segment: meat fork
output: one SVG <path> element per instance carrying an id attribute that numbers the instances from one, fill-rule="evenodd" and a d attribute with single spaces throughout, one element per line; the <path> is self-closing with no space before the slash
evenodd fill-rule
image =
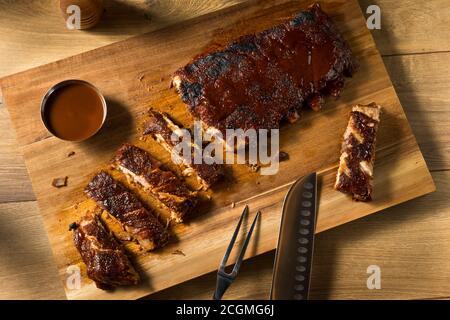
<path id="1" fill-rule="evenodd" d="M 230 254 L 234 245 L 242 223 L 244 217 L 248 215 L 249 209 L 247 204 L 242 213 L 233 235 L 223 258 L 218 270 L 217 278 L 216 287 L 213 297 L 214 300 L 220 300 L 225 292 L 237 276 L 239 270 L 241 265 L 248 245 L 255 226 L 258 219 L 260 215 L 260 211 L 258 211 L 253 221 L 249 231 L 246 237 L 235 264 L 231 273 L 225 273 L 225 267 L 227 262 Z"/>

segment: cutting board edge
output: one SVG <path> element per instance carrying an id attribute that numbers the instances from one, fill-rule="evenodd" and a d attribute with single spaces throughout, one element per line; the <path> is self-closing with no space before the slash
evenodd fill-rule
<path id="1" fill-rule="evenodd" d="M 56 64 L 61 61 L 62 61 L 67 59 L 71 57 L 67 57 L 53 62 L 32 68 L 12 75 L 6 76 L 0 79 L 0 92 L 5 83 L 9 82 L 13 77 L 29 71 L 34 69 L 38 69 L 46 66 L 52 64 Z M 435 185 L 428 168 L 426 162 L 423 160 L 431 179 L 432 186 L 429 191 L 422 194 L 413 196 L 409 199 L 404 200 L 397 203 L 398 204 L 423 195 L 436 190 Z M 203 18 L 207 15 L 211 14 L 212 15 L 217 14 L 218 11 L 204 15 L 191 19 L 184 21 L 185 22 L 192 22 L 192 20 Z M 158 32 L 164 29 L 172 27 L 174 25 L 168 25 L 163 28 L 157 29 L 148 33 Z M 417 143 L 416 139 L 414 134 L 412 132 L 412 136 L 413 136 L 418 149 L 422 157 L 423 157 L 420 147 Z M 105 47 L 116 45 L 118 43 L 126 41 L 133 37 L 120 41 L 106 46 Z M 363 216 L 366 216 L 374 213 L 384 209 L 385 208 L 378 208 L 372 212 Z M 99 48 L 91 50 L 79 54 L 78 55 L 88 54 L 92 51 L 98 50 Z M 52 245 L 52 253 L 56 261 L 54 250 Z M 384 71 L 388 74 L 385 67 L 384 62 L 383 63 Z M 378 49 L 375 45 L 377 51 L 377 55 L 380 56 Z M 263 251 L 267 252 L 274 249 L 273 248 Z M 393 87 L 389 75 L 388 77 L 392 87 Z M 395 91 L 395 95 L 398 100 L 398 94 Z M 240 5 L 241 4 L 235 4 L 232 8 Z M 373 42 L 375 43 L 372 36 L 369 32 Z M 8 104 L 4 102 L 5 105 L 8 109 Z M 400 105 L 404 112 L 403 107 L 400 102 Z M 135 36 L 136 37 L 143 36 L 141 35 L 143 34 Z M 328 230 L 334 227 L 332 227 L 325 229 Z M 411 129 L 408 121 L 408 125 L 411 131 Z M 231 9 L 231 8 L 227 8 L 223 10 Z M 116 298 L 115 296 L 111 296 L 112 298 Z M 38 206 L 40 206 L 39 201 L 38 202 Z M 324 229 L 319 232 L 325 231 Z M 195 276 L 189 279 L 197 277 Z M 166 288 L 171 287 L 170 285 Z M 28 165 L 27 170 L 28 172 Z M 41 209 L 38 210 L 42 211 Z"/>
<path id="2" fill-rule="evenodd" d="M 387 205 L 382 207 L 378 207 L 374 208 L 375 210 L 369 212 L 355 219 L 351 219 L 346 222 L 325 228 L 320 230 L 316 230 L 315 234 L 317 234 L 325 232 L 341 226 L 348 223 L 367 217 L 380 212 L 388 208 L 396 206 L 402 204 L 406 202 L 426 195 L 436 191 L 436 186 L 430 174 L 430 180 L 431 184 L 426 185 L 430 188 L 425 189 L 423 193 L 419 195 L 414 195 L 400 200 L 392 205 Z M 177 285 L 197 278 L 203 276 L 216 270 L 217 269 L 213 268 L 208 271 L 202 272 L 200 274 L 190 277 L 183 282 L 179 282 L 165 286 L 153 291 L 149 291 L 142 294 L 138 293 L 134 294 L 131 294 L 131 297 L 127 297 L 127 299 L 139 299 L 144 297 L 149 296 L 160 291 L 173 287 Z M 70 295 L 64 285 L 64 291 L 68 300 L 98 299 L 110 299 L 112 300 L 117 299 L 117 295 L 102 294 L 101 297 L 92 297 L 84 295 Z M 250 259 L 267 253 L 276 249 L 276 246 L 271 246 L 260 250 L 257 254 L 251 256 L 247 256 L 244 258 L 244 262 Z M 229 266 L 233 263 L 228 263 Z"/>
<path id="3" fill-rule="evenodd" d="M 65 57 L 46 63 L 32 67 L 28 69 L 17 72 L 0 77 L 0 98 L 2 97 L 1 92 L 2 92 L 1 88 L 12 87 L 8 83 L 14 78 L 22 75 L 53 64 L 57 64 L 64 61 L 68 59 L 90 54 L 97 50 L 115 46 L 121 43 L 123 43 L 133 38 L 136 38 L 145 35 L 150 35 L 154 33 L 161 32 L 172 27 L 176 25 L 179 26 L 185 24 L 197 23 L 211 16 L 217 15 L 219 13 L 223 14 L 224 13 L 235 10 L 238 8 L 242 7 L 242 8 L 251 6 L 253 3 L 257 3 L 259 0 L 247 0 L 247 1 L 238 3 L 215 11 L 205 13 L 198 16 L 192 17 L 185 20 L 179 22 L 175 22 L 147 32 L 142 33 L 133 35 L 129 37 L 118 41 L 85 51 L 69 56 Z M 350 0 L 353 1 L 358 1 L 356 0 Z"/>

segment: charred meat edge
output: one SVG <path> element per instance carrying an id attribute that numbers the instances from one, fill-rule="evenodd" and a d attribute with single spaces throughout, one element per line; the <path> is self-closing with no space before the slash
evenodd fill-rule
<path id="1" fill-rule="evenodd" d="M 149 251 L 165 245 L 168 241 L 169 235 L 166 229 L 153 214 L 149 212 L 135 196 L 123 185 L 119 182 L 115 180 L 105 171 L 101 171 L 95 175 L 85 189 L 86 195 L 95 201 L 101 208 L 105 210 L 120 223 L 123 227 L 139 244 L 143 249 Z"/>
<path id="2" fill-rule="evenodd" d="M 125 174 L 130 179 L 160 201 L 171 212 L 171 219 L 177 222 L 182 222 L 184 216 L 188 214 L 194 208 L 197 203 L 197 193 L 190 190 L 185 183 L 178 178 L 175 174 L 168 170 L 162 170 L 160 162 L 155 159 L 146 151 L 136 146 L 129 144 L 124 144 L 117 152 L 112 165 L 118 170 Z"/>
<path id="3" fill-rule="evenodd" d="M 182 175 L 187 176 L 196 175 L 197 180 L 203 189 L 208 189 L 223 177 L 223 167 L 218 164 L 195 164 L 192 158 L 190 162 L 185 159 L 176 153 L 174 149 L 175 145 L 171 138 L 172 134 L 175 134 L 181 137 L 184 131 L 169 118 L 167 114 L 152 110 L 148 110 L 148 119 L 145 121 L 144 126 L 143 134 L 151 136 L 167 150 L 175 160 L 174 162 L 182 168 Z M 192 150 L 197 149 L 202 147 L 191 143 Z"/>
<path id="4" fill-rule="evenodd" d="M 325 95 L 338 96 L 344 85 L 345 77 L 351 76 L 356 70 L 358 65 L 349 47 L 331 20 L 316 3 L 306 10 L 299 13 L 289 21 L 258 33 L 244 36 L 221 50 L 198 55 L 193 61 L 175 72 L 171 82 L 179 93 L 181 98 L 194 118 L 201 120 L 204 130 L 209 129 L 220 130 L 224 135 L 226 129 L 262 129 L 270 129 L 279 127 L 280 120 L 286 119 L 294 123 L 299 117 L 298 112 L 304 104 L 318 111 L 323 104 Z"/>
<path id="5" fill-rule="evenodd" d="M 364 201 L 370 201 L 373 188 L 373 169 L 375 157 L 375 152 L 376 136 L 380 120 L 381 107 L 375 103 L 367 105 L 356 105 L 352 109 L 348 125 L 344 134 L 339 165 L 335 185 L 335 189 L 345 193 L 351 194 L 355 200 Z"/>
<path id="6" fill-rule="evenodd" d="M 139 276 L 136 272 L 122 247 L 113 236 L 105 227 L 97 215 L 92 212 L 88 212 L 80 221 L 72 226 L 74 244 L 81 256 L 87 268 L 87 274 L 90 279 L 94 280 L 98 288 L 105 289 L 111 289 L 117 286 L 136 285 L 139 281 Z"/>

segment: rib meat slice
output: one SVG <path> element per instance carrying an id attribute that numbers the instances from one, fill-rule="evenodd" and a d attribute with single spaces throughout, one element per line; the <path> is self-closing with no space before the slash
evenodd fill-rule
<path id="1" fill-rule="evenodd" d="M 162 226 L 158 219 L 145 209 L 141 202 L 123 185 L 119 182 L 115 180 L 105 171 L 97 173 L 85 189 L 85 193 L 91 198 L 96 201 L 98 205 L 119 221 L 124 228 L 140 245 L 145 250 L 152 250 L 166 244 L 169 237 L 167 230 Z"/>
<path id="2" fill-rule="evenodd" d="M 114 161 L 114 166 L 133 181 L 141 186 L 148 192 L 155 197 L 169 209 L 171 213 L 171 218 L 178 222 L 182 222 L 184 216 L 190 212 L 197 202 L 197 193 L 190 190 L 185 183 L 178 178 L 175 174 L 170 171 L 162 169 L 160 162 L 155 159 L 146 151 L 130 144 L 124 144 L 117 152 Z"/>
<path id="3" fill-rule="evenodd" d="M 127 285 L 136 285 L 139 281 L 139 276 L 134 269 L 124 251 L 122 247 L 113 236 L 105 227 L 97 215 L 92 212 L 88 212 L 73 228 L 74 231 L 73 236 L 74 243 L 87 267 L 87 274 L 90 279 L 94 280 L 97 286 L 102 289 L 110 289 L 116 286 Z"/>
<path id="4" fill-rule="evenodd" d="M 321 9 L 319 5 L 315 4 L 305 11 L 301 12 L 289 21 L 256 34 L 244 36 L 220 51 L 206 53 L 197 57 L 189 64 L 175 72 L 172 82 L 180 94 L 181 98 L 194 118 L 201 120 L 204 127 L 220 130 L 225 137 L 226 129 L 277 129 L 281 120 L 286 118 L 292 122 L 299 118 L 298 111 L 305 104 L 316 110 L 320 108 L 326 95 L 338 96 L 344 84 L 344 76 L 350 76 L 355 72 L 357 64 L 348 45 L 338 31 L 331 20 Z"/>
<path id="5" fill-rule="evenodd" d="M 357 105 L 352 109 L 346 132 L 345 130 L 341 151 L 340 162 L 336 178 L 335 189 L 352 195 L 355 200 L 366 201 L 371 200 L 373 173 L 373 168 L 375 157 L 375 150 L 376 136 L 379 124 L 380 118 L 381 107 L 374 103 L 367 105 Z"/>
<path id="6" fill-rule="evenodd" d="M 172 156 L 172 160 L 174 156 L 182 169 L 182 174 L 185 176 L 196 174 L 198 182 L 206 190 L 219 180 L 223 175 L 223 168 L 219 163 L 207 164 L 203 162 L 199 164 L 194 163 L 194 159 L 192 158 L 188 161 L 177 153 L 174 149 L 177 142 L 173 142 L 171 138 L 174 133 L 180 136 L 181 128 L 172 121 L 167 114 L 158 112 L 150 109 L 148 113 L 148 119 L 144 122 L 143 134 L 151 136 L 165 148 Z M 201 148 L 201 146 L 198 146 L 192 143 L 192 149 Z"/>

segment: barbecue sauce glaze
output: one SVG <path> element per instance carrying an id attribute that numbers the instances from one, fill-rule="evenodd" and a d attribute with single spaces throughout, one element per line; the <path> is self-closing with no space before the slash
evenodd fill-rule
<path id="1" fill-rule="evenodd" d="M 323 101 L 323 97 L 327 95 L 338 96 L 344 84 L 344 77 L 352 75 L 357 66 L 350 49 L 329 18 L 317 4 L 308 10 L 301 12 L 291 20 L 285 23 L 253 35 L 244 36 L 221 51 L 211 52 L 195 58 L 192 62 L 176 72 L 174 76 L 182 79 L 179 88 L 182 99 L 188 106 L 191 113 L 206 124 L 222 131 L 228 128 L 256 129 L 265 128 L 278 128 L 280 122 L 284 117 L 290 118 L 305 104 L 318 111 Z"/>
<path id="2" fill-rule="evenodd" d="M 88 138 L 97 132 L 102 125 L 105 111 L 103 105 L 102 100 L 98 92 L 88 84 L 80 83 L 70 83 L 55 90 L 50 96 L 46 104 L 45 112 L 44 116 L 48 127 L 51 133 L 64 140 L 75 141 L 81 141 Z"/>

